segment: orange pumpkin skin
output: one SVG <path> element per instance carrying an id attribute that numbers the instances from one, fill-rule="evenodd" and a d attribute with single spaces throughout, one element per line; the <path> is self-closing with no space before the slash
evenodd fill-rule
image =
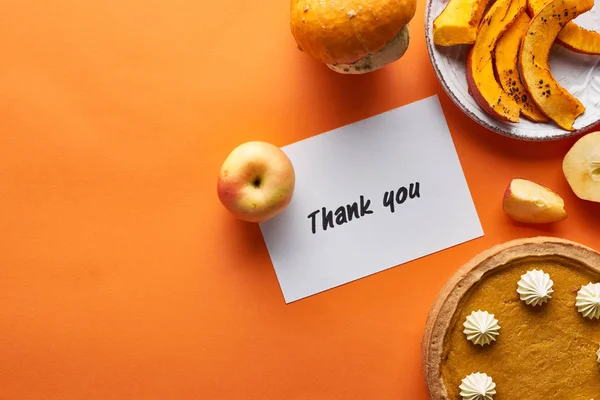
<path id="1" fill-rule="evenodd" d="M 398 35 L 414 16 L 416 9 L 416 0 L 292 0 L 290 26 L 292 34 L 299 48 L 312 57 L 326 64 L 351 64 L 377 52 Z"/>
<path id="2" fill-rule="evenodd" d="M 496 80 L 493 61 L 493 54 L 497 43 L 502 34 L 512 25 L 519 15 L 525 11 L 526 0 L 497 0 L 484 17 L 476 41 L 468 55 L 467 62 L 467 81 L 469 89 L 474 99 L 481 108 L 492 117 L 501 121 L 518 122 L 521 108 L 512 97 L 507 94 Z"/>
<path id="3" fill-rule="evenodd" d="M 522 79 L 537 106 L 560 127 L 570 131 L 574 130 L 573 124 L 578 117 L 586 111 L 582 103 L 561 86 L 558 83 L 552 74 L 549 63 L 549 56 L 551 48 L 562 28 L 570 21 L 585 12 L 591 10 L 594 4 L 594 0 L 553 0 L 534 17 L 523 39 L 520 52 L 520 71 Z"/>
<path id="4" fill-rule="evenodd" d="M 469 91 L 471 95 L 479 106 L 489 115 L 497 120 L 507 122 L 511 122 L 507 117 L 499 113 L 493 108 L 489 104 L 477 86 L 474 79 L 473 72 L 473 47 L 468 53 L 466 65 L 467 76 L 467 80 Z"/>
<path id="5" fill-rule="evenodd" d="M 575 22 L 571 21 L 565 25 L 558 35 L 556 40 L 558 44 L 575 52 L 586 54 L 591 54 L 600 55 L 600 33 L 586 29 L 578 25 Z M 533 17 L 540 12 L 543 8 L 549 4 L 552 0 L 528 0 L 527 6 L 529 15 Z"/>

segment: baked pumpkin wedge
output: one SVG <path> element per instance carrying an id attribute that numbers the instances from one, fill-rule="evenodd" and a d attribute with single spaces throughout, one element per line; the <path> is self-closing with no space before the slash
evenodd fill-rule
<path id="1" fill-rule="evenodd" d="M 578 117 L 586 111 L 582 103 L 561 86 L 557 82 L 551 71 L 549 63 L 549 56 L 551 48 L 562 28 L 570 21 L 579 15 L 592 9 L 595 0 L 553 0 L 537 14 L 533 18 L 523 39 L 520 52 L 520 71 L 522 80 L 531 95 L 533 100 L 540 109 L 560 127 L 570 131 L 574 130 L 573 124 Z"/>
<path id="2" fill-rule="evenodd" d="M 600 33 L 583 28 L 571 20 L 564 27 L 557 36 L 557 43 L 575 52 L 587 54 L 600 54 Z M 551 2 L 551 0 L 528 0 L 527 8 L 529 13 L 532 17 L 539 13 L 543 8 Z"/>
<path id="3" fill-rule="evenodd" d="M 534 122 L 549 122 L 550 120 L 537 106 L 533 101 L 527 89 L 521 81 L 520 75 L 518 69 L 518 61 L 517 57 L 523 37 L 527 31 L 531 20 L 527 13 L 523 12 L 501 37 L 497 43 L 495 51 L 495 65 L 499 81 L 502 87 L 521 107 L 521 115 Z"/>
<path id="4" fill-rule="evenodd" d="M 521 108 L 511 95 L 505 92 L 496 80 L 493 61 L 493 55 L 496 44 L 503 33 L 514 23 L 518 16 L 525 12 L 526 0 L 497 0 L 484 17 L 474 45 L 469 53 L 467 60 L 467 82 L 471 93 L 474 99 L 483 110 L 495 119 L 510 122 L 518 122 Z"/>
<path id="5" fill-rule="evenodd" d="M 487 5 L 491 0 L 450 0 L 450 1 L 440 15 L 433 21 L 433 40 L 436 45 L 444 46 L 448 46 L 464 44 L 473 44 L 476 39 L 480 23 Z"/>

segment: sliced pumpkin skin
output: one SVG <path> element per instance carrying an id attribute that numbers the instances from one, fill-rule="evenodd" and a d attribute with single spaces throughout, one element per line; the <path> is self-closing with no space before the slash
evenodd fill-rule
<path id="1" fill-rule="evenodd" d="M 550 69 L 549 56 L 551 48 L 558 34 L 567 23 L 581 14 L 590 10 L 594 4 L 594 0 L 553 0 L 534 17 L 522 42 L 520 53 L 520 71 L 522 80 L 539 109 L 562 128 L 570 131 L 574 130 L 573 125 L 577 117 L 585 112 L 585 108 L 581 102 L 573 96 L 564 88 L 558 84 Z"/>
<path id="2" fill-rule="evenodd" d="M 521 108 L 521 114 L 528 119 L 534 122 L 549 122 L 550 120 L 537 106 L 533 101 L 527 89 L 522 83 L 518 69 L 518 61 L 516 56 L 519 52 L 522 39 L 528 29 L 531 19 L 527 14 L 523 12 L 501 37 L 497 43 L 495 51 L 495 61 L 496 69 L 500 83 L 505 92 L 509 94 Z"/>
<path id="3" fill-rule="evenodd" d="M 441 46 L 448 46 L 464 44 L 473 44 L 476 40 L 478 29 L 486 7 L 490 0 L 450 0 L 450 1 L 440 15 L 433 21 L 433 39 L 435 44 Z"/>
<path id="4" fill-rule="evenodd" d="M 513 98 L 505 92 L 496 80 L 493 61 L 493 53 L 497 42 L 501 36 L 520 15 L 525 12 L 526 0 L 497 0 L 487 13 L 482 22 L 476 41 L 467 58 L 467 81 L 471 94 L 479 106 L 487 113 L 494 118 L 502 121 L 513 122 L 518 122 L 521 108 Z"/>
<path id="5" fill-rule="evenodd" d="M 557 36 L 556 42 L 566 48 L 578 53 L 600 55 L 600 33 L 583 28 L 571 20 L 564 27 Z M 533 17 L 553 0 L 528 0 L 527 8 L 530 16 Z"/>

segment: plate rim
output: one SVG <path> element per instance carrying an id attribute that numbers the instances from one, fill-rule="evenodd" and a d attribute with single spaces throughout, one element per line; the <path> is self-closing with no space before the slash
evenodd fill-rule
<path id="1" fill-rule="evenodd" d="M 600 124 L 600 119 L 597 121 L 580 128 L 573 131 L 565 131 L 561 134 L 552 134 L 548 136 L 540 137 L 532 137 L 525 135 L 520 135 L 513 131 L 506 130 L 499 126 L 493 125 L 481 119 L 470 110 L 461 102 L 450 88 L 438 65 L 434 52 L 435 45 L 430 32 L 430 26 L 432 15 L 432 2 L 435 0 L 427 0 L 426 5 L 424 23 L 427 49 L 430 61 L 432 65 L 438 80 L 442 86 L 445 92 L 455 105 L 466 115 L 481 126 L 491 131 L 506 137 L 523 141 L 531 141 L 535 142 L 546 141 L 557 141 L 562 140 L 580 135 L 592 129 Z"/>

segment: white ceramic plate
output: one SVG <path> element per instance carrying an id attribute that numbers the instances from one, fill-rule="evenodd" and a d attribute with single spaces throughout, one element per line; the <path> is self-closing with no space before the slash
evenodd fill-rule
<path id="1" fill-rule="evenodd" d="M 533 123 L 524 118 L 517 124 L 498 121 L 487 115 L 477 104 L 468 91 L 466 76 L 466 58 L 470 46 L 458 46 L 446 47 L 436 46 L 433 42 L 432 26 L 435 18 L 442 12 L 449 0 L 428 0 L 425 19 L 426 40 L 430 58 L 439 80 L 447 93 L 456 105 L 466 114 L 481 125 L 503 135 L 524 140 L 556 140 L 580 134 L 600 122 L 600 55 L 586 55 L 575 53 L 556 44 L 552 49 L 550 62 L 552 71 L 558 82 L 583 103 L 586 108 L 585 113 L 577 119 L 574 125 L 576 130 L 572 132 L 566 131 L 552 123 Z M 587 29 L 600 31 L 600 5 L 596 5 L 591 11 L 578 17 L 575 22 Z"/>

